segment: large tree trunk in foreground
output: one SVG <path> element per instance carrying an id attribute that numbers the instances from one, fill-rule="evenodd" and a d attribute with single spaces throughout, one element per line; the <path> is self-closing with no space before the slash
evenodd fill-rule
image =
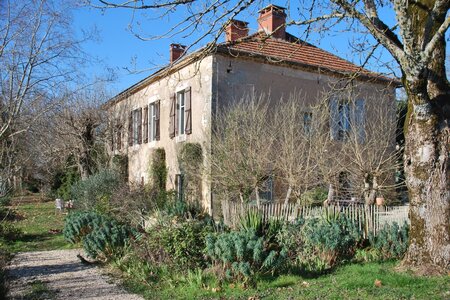
<path id="1" fill-rule="evenodd" d="M 449 167 L 450 135 L 450 89 L 445 73 L 444 65 L 445 51 L 445 41 L 442 46 L 437 48 L 427 71 L 426 69 L 418 80 L 409 80 L 405 77 L 404 82 L 408 97 L 408 114 L 405 126 L 406 139 L 405 158 L 404 163 L 410 203 L 410 218 L 411 222 L 410 235 L 410 245 L 402 265 L 412 267 L 421 274 L 445 273 L 450 270 L 450 175 Z"/>

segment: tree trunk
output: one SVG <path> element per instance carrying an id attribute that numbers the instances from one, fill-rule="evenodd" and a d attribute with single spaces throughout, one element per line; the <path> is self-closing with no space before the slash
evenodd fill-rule
<path id="1" fill-rule="evenodd" d="M 289 185 L 285 199 L 284 204 L 286 206 L 288 205 L 290 196 L 292 192 L 292 188 L 291 185 Z"/>
<path id="2" fill-rule="evenodd" d="M 329 184 L 329 186 L 327 198 L 326 203 L 328 204 L 332 204 L 335 192 L 335 190 L 333 184 Z"/>
<path id="3" fill-rule="evenodd" d="M 366 196 L 365 203 L 367 205 L 372 205 L 376 202 L 375 201 L 377 194 L 378 188 L 377 177 L 375 176 L 372 177 L 372 182 L 368 184 L 369 188 L 366 192 Z"/>
<path id="4" fill-rule="evenodd" d="M 259 194 L 259 190 L 257 186 L 256 186 L 254 190 L 255 190 L 256 201 L 258 209 L 260 208 L 260 203 L 261 205 Z"/>
<path id="5" fill-rule="evenodd" d="M 418 274 L 447 273 L 450 269 L 450 175 L 449 168 L 450 134 L 450 103 L 449 99 L 450 91 L 448 82 L 444 73 L 440 72 L 444 66 L 438 66 L 445 51 L 445 42 L 442 48 L 437 49 L 432 62 L 419 80 L 413 80 L 403 79 L 408 96 L 408 113 L 405 125 L 406 141 L 404 162 L 410 205 L 410 210 L 409 214 L 411 222 L 410 235 L 410 245 L 402 264 L 406 267 L 415 269 Z"/>

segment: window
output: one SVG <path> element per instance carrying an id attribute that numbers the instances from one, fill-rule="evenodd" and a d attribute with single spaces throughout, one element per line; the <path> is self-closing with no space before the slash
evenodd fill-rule
<path id="1" fill-rule="evenodd" d="M 350 104 L 348 101 L 342 100 L 338 102 L 338 126 L 337 139 L 341 141 L 346 140 L 350 134 Z"/>
<path id="2" fill-rule="evenodd" d="M 192 133 L 191 116 L 191 89 L 190 87 L 178 92 L 171 97 L 171 105 L 169 127 L 169 133 L 170 139 L 178 135 L 190 134 Z"/>
<path id="3" fill-rule="evenodd" d="M 175 183 L 178 199 L 178 200 L 183 201 L 184 199 L 184 178 L 183 174 L 176 174 L 175 177 Z"/>
<path id="4" fill-rule="evenodd" d="M 274 187 L 273 176 L 269 175 L 271 176 L 267 176 L 259 188 L 259 198 L 262 200 L 271 202 L 272 200 L 273 202 L 273 193 Z"/>
<path id="5" fill-rule="evenodd" d="M 155 141 L 159 140 L 159 119 L 160 101 L 156 101 L 156 102 L 150 104 L 149 107 L 148 121 L 149 125 L 149 133 L 148 131 L 149 137 L 149 141 Z"/>
<path id="6" fill-rule="evenodd" d="M 142 142 L 142 108 L 141 108 L 134 110 L 130 113 L 129 120 L 129 144 L 130 146 L 143 143 Z"/>
<path id="7" fill-rule="evenodd" d="M 312 113 L 310 112 L 304 112 L 303 115 L 303 127 L 304 133 L 308 135 L 311 134 L 312 120 Z"/>
<path id="8" fill-rule="evenodd" d="M 178 135 L 182 135 L 185 134 L 185 95 L 184 91 L 177 93 L 177 113 L 176 111 L 177 117 L 177 121 Z"/>
<path id="9" fill-rule="evenodd" d="M 352 102 L 347 100 L 330 99 L 330 120 L 331 138 L 335 140 L 344 141 L 348 139 L 351 134 L 356 136 L 359 143 L 364 143 L 365 137 L 365 116 L 364 99 L 358 99 Z"/>

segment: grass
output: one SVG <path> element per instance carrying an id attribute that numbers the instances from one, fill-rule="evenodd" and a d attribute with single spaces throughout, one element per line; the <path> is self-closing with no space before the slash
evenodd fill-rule
<path id="1" fill-rule="evenodd" d="M 26 300 L 34 300 L 55 299 L 56 295 L 54 291 L 49 290 L 47 286 L 44 282 L 38 280 L 33 282 L 29 283 L 29 288 L 28 292 L 24 295 L 23 299 Z"/>
<path id="2" fill-rule="evenodd" d="M 395 271 L 395 262 L 385 262 L 383 263 L 351 264 L 342 266 L 331 273 L 314 278 L 306 278 L 296 275 L 284 275 L 277 277 L 269 277 L 258 280 L 256 288 L 245 288 L 238 284 L 220 284 L 214 279 L 205 277 L 200 285 L 198 280 L 190 280 L 186 277 L 171 278 L 162 282 L 148 285 L 129 279 L 125 281 L 125 287 L 134 292 L 142 295 L 147 299 L 450 299 L 450 276 L 436 277 L 417 277 L 407 273 L 399 273 Z M 381 286 L 377 287 L 374 280 L 381 280 Z"/>
<path id="3" fill-rule="evenodd" d="M 55 213 L 55 205 L 53 201 L 45 202 L 41 202 L 37 201 L 28 201 L 25 203 L 15 202 L 14 207 L 18 216 L 17 220 L 13 221 L 14 225 L 18 228 L 22 230 L 23 234 L 14 240 L 7 242 L 0 242 L 0 246 L 13 253 L 22 252 L 47 250 L 66 249 L 74 247 L 65 241 L 61 232 L 63 228 L 65 215 L 60 213 Z"/>

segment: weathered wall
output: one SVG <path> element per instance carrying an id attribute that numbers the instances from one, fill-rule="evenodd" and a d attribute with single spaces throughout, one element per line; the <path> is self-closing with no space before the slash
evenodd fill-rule
<path id="1" fill-rule="evenodd" d="M 127 153 L 129 160 L 129 181 L 137 183 L 149 181 L 149 170 L 152 150 L 156 148 L 164 148 L 166 152 L 166 162 L 169 170 L 167 188 L 175 189 L 175 174 L 179 173 L 177 150 L 183 142 L 197 142 L 203 146 L 207 145 L 212 121 L 212 112 L 218 110 L 252 92 L 270 94 L 271 101 L 275 103 L 282 97 L 288 97 L 294 92 L 305 98 L 307 103 L 314 103 L 331 91 L 335 94 L 340 94 L 335 88 L 341 88 L 347 84 L 347 80 L 340 80 L 326 75 L 304 71 L 287 66 L 265 64 L 246 58 L 235 58 L 216 54 L 206 57 L 200 62 L 183 68 L 177 72 L 158 81 L 152 83 L 110 108 L 116 119 L 120 119 L 123 124 L 122 153 Z M 128 116 L 131 111 L 157 100 L 161 100 L 160 127 L 160 141 L 155 141 L 145 144 L 128 147 Z M 192 92 L 192 134 L 170 139 L 169 133 L 170 97 L 173 93 L 191 86 Z M 353 93 L 354 98 L 375 99 L 374 95 L 394 100 L 394 88 L 387 90 L 384 85 L 365 82 L 358 82 L 353 84 Z M 211 212 L 210 200 L 212 199 L 206 173 L 202 182 L 203 204 L 206 209 Z M 215 202 L 216 209 L 220 205 Z M 348 97 L 346 94 L 338 97 Z M 204 151 L 209 147 L 202 147 Z"/>
<path id="2" fill-rule="evenodd" d="M 166 153 L 166 163 L 168 168 L 167 189 L 175 189 L 175 175 L 180 173 L 178 165 L 177 152 L 183 142 L 200 143 L 203 147 L 209 132 L 211 119 L 212 67 L 212 58 L 208 57 L 198 63 L 192 64 L 158 81 L 152 83 L 113 106 L 110 110 L 116 118 L 120 119 L 123 125 L 122 152 L 128 155 L 129 182 L 134 183 L 148 183 L 152 151 L 157 148 L 164 148 Z M 132 110 L 148 105 L 153 102 L 160 100 L 160 140 L 138 145 L 128 146 L 128 116 Z M 171 102 L 170 97 L 175 93 L 191 86 L 192 134 L 176 137 L 172 139 L 169 136 L 169 119 Z M 207 209 L 208 205 L 206 200 L 210 198 L 208 185 L 205 178 L 202 188 L 204 204 Z"/>

